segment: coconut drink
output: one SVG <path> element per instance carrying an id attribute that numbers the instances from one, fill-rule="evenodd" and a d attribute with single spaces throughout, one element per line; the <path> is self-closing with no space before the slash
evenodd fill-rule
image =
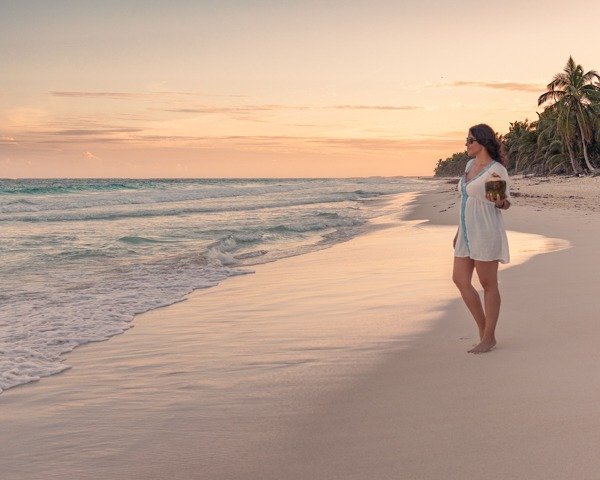
<path id="1" fill-rule="evenodd" d="M 485 188 L 486 196 L 494 200 L 501 200 L 506 198 L 506 183 L 497 173 L 492 173 L 488 178 L 485 183 Z"/>

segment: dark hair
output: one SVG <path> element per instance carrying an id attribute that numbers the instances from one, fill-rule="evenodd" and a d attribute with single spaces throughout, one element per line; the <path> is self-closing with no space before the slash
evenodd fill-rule
<path id="1" fill-rule="evenodd" d="M 505 161 L 503 147 L 493 129 L 488 124 L 479 124 L 471 127 L 469 130 L 469 134 L 476 139 L 478 143 L 482 145 L 488 152 L 492 159 L 500 163 L 505 167 Z"/>

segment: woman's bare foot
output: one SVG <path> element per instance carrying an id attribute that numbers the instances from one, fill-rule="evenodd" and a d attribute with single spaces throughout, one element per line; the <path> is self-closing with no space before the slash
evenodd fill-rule
<path id="1" fill-rule="evenodd" d="M 467 352 L 470 353 L 477 354 L 489 352 L 491 350 L 496 346 L 496 341 L 497 340 L 494 339 L 490 340 L 482 340 L 480 343 L 470 350 Z"/>

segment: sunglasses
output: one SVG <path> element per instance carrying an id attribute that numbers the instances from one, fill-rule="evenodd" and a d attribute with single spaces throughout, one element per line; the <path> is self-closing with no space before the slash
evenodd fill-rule
<path id="1" fill-rule="evenodd" d="M 466 143 L 467 145 L 471 145 L 473 143 L 478 141 L 475 138 L 471 137 L 467 137 L 466 139 Z"/>

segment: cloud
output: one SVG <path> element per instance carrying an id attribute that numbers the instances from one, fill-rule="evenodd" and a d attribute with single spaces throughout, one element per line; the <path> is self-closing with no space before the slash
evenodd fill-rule
<path id="1" fill-rule="evenodd" d="M 42 140 L 36 143 L 49 144 L 99 144 L 108 144 L 149 145 L 158 144 L 162 147 L 214 148 L 250 148 L 259 149 L 263 148 L 274 149 L 299 149 L 330 148 L 368 152 L 383 151 L 395 152 L 408 151 L 427 151 L 431 150 L 458 151 L 463 147 L 463 132 L 460 132 L 460 138 L 454 135 L 450 137 L 443 135 L 438 137 L 424 136 L 412 138 L 327 137 L 309 136 L 263 135 L 199 136 L 161 135 L 134 135 L 124 138 L 99 136 L 95 137 L 80 137 L 51 140 Z"/>
<path id="2" fill-rule="evenodd" d="M 163 111 L 177 113 L 202 114 L 223 114 L 238 115 L 245 119 L 249 116 L 258 113 L 284 111 L 306 111 L 329 110 L 368 110 L 391 111 L 405 111 L 418 110 L 424 107 L 409 105 L 404 106 L 382 105 L 336 105 L 322 106 L 265 104 L 265 105 L 219 106 L 204 106 L 177 108 L 161 109 Z"/>
<path id="3" fill-rule="evenodd" d="M 0 146 L 9 147 L 14 147 L 19 145 L 19 143 L 13 137 L 9 136 L 0 136 Z"/>
<path id="4" fill-rule="evenodd" d="M 389 150 L 393 151 L 420 150 L 442 150 L 460 149 L 463 145 L 455 139 L 442 137 L 436 138 L 428 137 L 430 138 L 322 138 L 314 139 L 311 141 L 327 146 L 353 149 L 368 150 Z"/>
<path id="5" fill-rule="evenodd" d="M 415 110 L 422 109 L 422 107 L 409 105 L 407 106 L 393 106 L 383 105 L 379 106 L 375 105 L 340 105 L 336 106 L 328 107 L 334 109 L 367 110 Z"/>
<path id="6" fill-rule="evenodd" d="M 86 160 L 92 160 L 94 161 L 101 160 L 100 158 L 91 152 L 90 151 L 86 151 L 82 153 Z"/>
<path id="7" fill-rule="evenodd" d="M 456 151 L 462 148 L 464 132 L 455 135 L 441 134 L 437 136 L 413 136 L 406 138 L 389 136 L 384 132 L 364 132 L 355 137 L 337 137 L 313 135 L 313 131 L 306 129 L 296 135 L 236 135 L 204 136 L 186 132 L 182 136 L 173 131 L 161 131 L 151 124 L 146 128 L 140 128 L 144 125 L 128 126 L 126 120 L 105 123 L 94 117 L 84 118 L 63 119 L 59 122 L 47 122 L 44 129 L 20 132 L 21 145 L 31 148 L 67 148 L 71 145 L 90 161 L 97 156 L 92 152 L 105 146 L 130 146 L 134 148 L 169 148 L 218 149 L 225 148 L 263 150 L 293 150 L 300 151 L 324 149 L 364 152 L 364 153 L 386 151 L 392 153 L 403 151 L 431 151 L 435 150 Z M 347 104 L 311 106 L 304 105 L 262 104 L 223 106 L 207 104 L 159 111 L 200 114 L 223 114 L 250 120 L 262 117 L 259 113 L 295 110 L 319 111 L 344 110 L 363 111 L 367 110 L 408 112 L 422 108 L 414 105 L 392 105 Z M 12 145 L 13 137 L 0 137 L 0 145 Z M 310 122 L 294 124 L 309 128 L 324 128 Z M 83 95 L 87 92 L 62 92 L 64 94 Z M 135 120 L 144 120 L 144 117 L 134 116 Z"/>
<path id="8" fill-rule="evenodd" d="M 159 111 L 183 114 L 206 115 L 224 115 L 234 120 L 258 122 L 266 122 L 264 114 L 293 110 L 295 111 L 312 109 L 312 107 L 304 106 L 274 105 L 272 104 L 267 104 L 263 105 L 251 105 L 229 106 L 212 106 L 208 105 L 191 107 L 161 109 Z"/>
<path id="9" fill-rule="evenodd" d="M 42 132 L 47 134 L 59 136 L 89 136 L 110 134 L 117 133 L 136 133 L 144 130 L 140 128 L 123 127 L 123 128 L 92 129 L 69 129 L 46 132 Z"/>
<path id="10" fill-rule="evenodd" d="M 540 84 L 532 83 L 504 82 L 485 82 L 463 81 L 456 81 L 449 84 L 439 84 L 436 86 L 470 86 L 484 88 L 496 89 L 514 91 L 536 92 L 540 93 L 545 90 L 545 86 Z"/>
<path id="11" fill-rule="evenodd" d="M 210 140 L 216 138 L 214 137 L 185 136 L 177 135 L 143 135 L 135 137 L 139 140 L 144 141 L 154 142 L 177 141 L 189 141 L 193 142 Z"/>
<path id="12" fill-rule="evenodd" d="M 40 144 L 53 145 L 60 145 L 83 144 L 104 144 L 102 143 L 119 144 L 131 143 L 134 141 L 130 138 L 106 137 L 97 136 L 99 137 L 62 138 L 54 139 L 41 139 L 32 141 L 32 143 Z"/>
<path id="13" fill-rule="evenodd" d="M 117 100 L 138 99 L 156 99 L 156 97 L 195 97 L 199 96 L 206 97 L 247 98 L 247 95 L 226 95 L 210 94 L 203 92 L 160 91 L 142 92 L 110 92 L 76 91 L 49 91 L 50 95 L 59 97 L 70 98 L 105 98 Z"/>
<path id="14" fill-rule="evenodd" d="M 115 92 L 93 92 L 71 91 L 51 91 L 50 94 L 54 96 L 62 97 L 81 98 L 104 98 L 121 99 L 140 98 L 147 97 L 149 94 L 137 93 Z"/>
<path id="15" fill-rule="evenodd" d="M 106 127 L 83 129 L 62 129 L 22 132 L 22 136 L 27 137 L 30 143 L 45 144 L 68 144 L 91 143 L 123 143 L 130 142 L 135 135 L 145 130 L 142 128 L 124 127 L 104 126 Z"/>
<path id="16" fill-rule="evenodd" d="M 425 136 L 418 138 L 378 138 L 352 137 L 348 138 L 334 137 L 294 136 L 233 136 L 211 137 L 186 137 L 186 140 L 201 141 L 211 145 L 223 143 L 245 146 L 255 146 L 284 147 L 304 145 L 317 145 L 324 147 L 365 150 L 388 150 L 392 151 L 411 150 L 460 150 L 463 145 L 463 132 L 460 132 L 460 138 L 441 136 L 437 137 Z"/>
<path id="17" fill-rule="evenodd" d="M 181 96 L 189 97 L 192 96 L 215 97 L 230 98 L 248 98 L 248 95 L 238 94 L 213 94 L 205 92 L 189 92 L 167 91 L 155 91 L 150 93 L 152 95 L 158 95 Z"/>
<path id="18" fill-rule="evenodd" d="M 251 114 L 257 112 L 261 112 L 285 110 L 306 110 L 312 108 L 305 106 L 297 106 L 275 105 L 268 104 L 266 105 L 251 105 L 226 107 L 204 106 L 169 109 L 161 109 L 164 111 L 178 113 L 191 113 L 214 114 Z"/>
<path id="19" fill-rule="evenodd" d="M 29 107 L 19 107 L 10 109 L 4 112 L 7 126 L 12 127 L 12 129 L 17 130 L 26 126 L 36 125 L 44 122 L 48 116 L 48 112 L 44 109 Z"/>

